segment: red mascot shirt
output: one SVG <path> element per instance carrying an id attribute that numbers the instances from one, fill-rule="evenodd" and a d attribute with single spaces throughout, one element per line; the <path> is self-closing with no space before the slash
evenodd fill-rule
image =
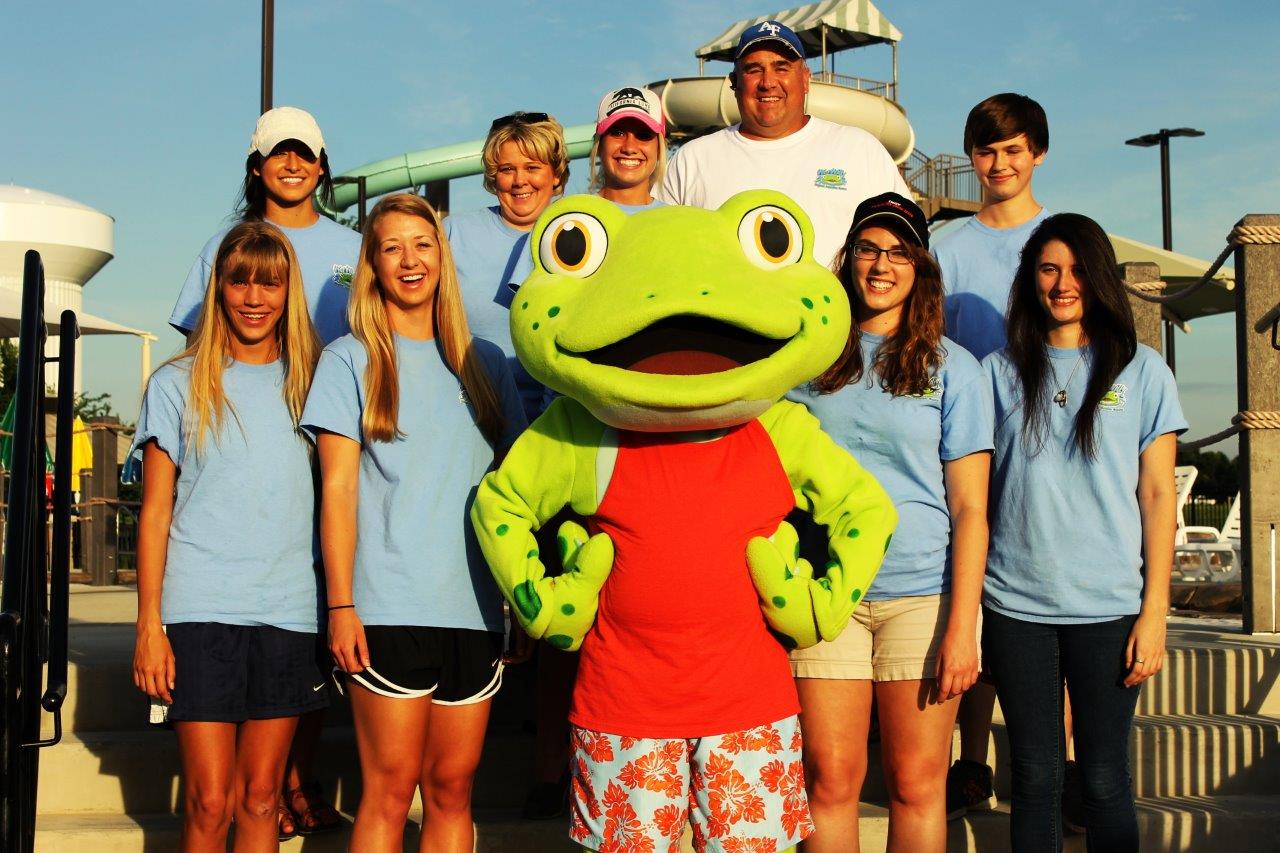
<path id="1" fill-rule="evenodd" d="M 620 431 L 616 465 L 599 512 L 588 521 L 592 532 L 606 532 L 615 545 L 615 563 L 601 594 L 596 624 L 584 639 L 570 720 L 588 730 L 635 737 L 693 738 L 747 729 L 798 713 L 799 706 L 786 652 L 768 631 L 747 566 L 745 549 L 752 536 L 770 536 L 794 505 L 793 493 L 770 437 L 754 419 L 711 442 L 682 441 L 665 434 Z"/>

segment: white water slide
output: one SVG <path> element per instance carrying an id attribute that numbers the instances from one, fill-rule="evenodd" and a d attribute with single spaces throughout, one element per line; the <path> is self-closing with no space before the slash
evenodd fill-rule
<path id="1" fill-rule="evenodd" d="M 902 107 L 897 102 L 897 43 L 903 35 L 867 0 L 829 0 L 737 22 L 695 52 L 701 65 L 708 59 L 731 61 L 740 34 L 749 27 L 768 19 L 778 20 L 793 28 L 806 48 L 806 57 L 820 59 L 820 68 L 814 71 L 807 103 L 808 114 L 865 130 L 879 139 L 899 166 L 906 161 L 914 148 L 914 132 Z M 409 152 L 361 166 L 340 176 L 349 179 L 364 177 L 367 198 L 434 182 L 481 174 L 483 139 Z M 660 95 L 667 120 L 669 138 L 676 143 L 737 123 L 740 119 L 732 88 L 724 75 L 674 78 L 647 84 Z M 844 49 L 883 43 L 893 47 L 893 82 L 882 82 L 834 73 L 834 54 Z M 588 156 L 595 125 L 579 124 L 564 128 L 570 159 Z M 335 186 L 336 212 L 347 209 L 358 201 L 358 185 L 353 181 Z"/>

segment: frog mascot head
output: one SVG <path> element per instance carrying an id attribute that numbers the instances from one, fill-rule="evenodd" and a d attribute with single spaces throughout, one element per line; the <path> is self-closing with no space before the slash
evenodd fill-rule
<path id="1" fill-rule="evenodd" d="M 739 194 L 714 211 L 685 207 L 661 208 L 629 216 L 609 201 L 593 196 L 574 196 L 557 201 L 543 214 L 532 235 L 535 268 L 513 301 L 511 323 L 516 352 L 530 374 L 550 388 L 582 404 L 597 419 L 613 428 L 651 432 L 715 429 L 743 423 L 764 414 L 784 393 L 819 374 L 837 358 L 848 339 L 851 311 L 838 279 L 812 259 L 813 232 L 807 215 L 785 195 L 767 190 Z"/>

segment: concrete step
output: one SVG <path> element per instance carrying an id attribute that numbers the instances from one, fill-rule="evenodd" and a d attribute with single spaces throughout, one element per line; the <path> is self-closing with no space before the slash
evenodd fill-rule
<path id="1" fill-rule="evenodd" d="M 1135 718 L 1129 746 L 1129 760 L 1135 795 L 1140 798 L 1185 797 L 1255 794 L 1280 795 L 1280 717 L 1243 715 L 1170 715 Z M 1009 744 L 1003 718 L 997 704 L 989 748 L 989 763 L 994 769 L 994 785 L 997 797 L 1009 797 Z"/>
<path id="2" fill-rule="evenodd" d="M 37 820 L 36 849 L 44 853 L 84 853 L 87 849 L 97 853 L 168 853 L 178 849 L 181 833 L 181 817 L 173 813 L 133 817 L 118 815 L 42 815 Z M 476 853 L 502 853 L 574 850 L 567 839 L 567 824 L 562 821 L 540 822 L 521 821 L 510 811 L 477 811 L 475 815 L 476 835 Z M 306 838 L 298 837 L 279 845 L 283 853 L 345 853 L 350 839 L 349 828 Z M 405 832 L 403 850 L 407 853 L 418 851 L 418 827 L 421 811 L 416 809 Z"/>
<path id="3" fill-rule="evenodd" d="M 1194 620 L 1178 618 L 1170 620 L 1167 644 L 1168 652 L 1164 670 L 1143 685 L 1137 709 L 1138 716 L 1170 714 L 1257 714 L 1280 716 L 1280 636 L 1251 637 L 1226 629 L 1229 625 L 1218 620 Z"/>
<path id="4" fill-rule="evenodd" d="M 1280 849 L 1275 829 L 1280 823 L 1280 804 L 1274 796 L 1230 796 L 1214 798 L 1167 798 L 1140 800 L 1137 807 L 1143 850 L 1152 853 L 1193 853 L 1227 848 L 1233 853 L 1277 853 Z M 101 815 L 42 815 L 37 822 L 36 847 L 43 853 L 79 853 L 90 848 L 96 853 L 156 853 L 177 849 L 181 816 L 165 814 L 136 817 Z M 529 822 L 519 820 L 512 811 L 477 810 L 477 853 L 563 853 L 580 849 L 568 842 L 566 821 Z M 1008 852 L 1008 805 L 1002 802 L 994 811 L 974 813 L 949 824 L 947 851 Z M 860 840 L 864 853 L 885 851 L 888 837 L 888 811 L 882 807 L 865 803 L 861 805 Z M 344 831 L 306 839 L 297 838 L 281 845 L 282 852 L 328 853 L 346 850 L 350 832 Z M 1063 848 L 1068 853 L 1083 853 L 1085 846 L 1084 835 L 1068 835 Z M 406 830 L 404 851 L 416 851 L 417 812 Z M 692 851 L 687 831 L 680 853 Z"/>
<path id="5" fill-rule="evenodd" d="M 181 780 L 177 742 L 173 732 L 158 729 L 153 731 L 100 732 L 66 736 L 61 744 L 42 752 L 38 788 L 38 813 L 42 815 L 68 814 L 141 815 L 179 811 L 181 807 Z M 485 742 L 485 750 L 475 781 L 473 800 L 477 808 L 516 808 L 523 803 L 532 763 L 533 737 L 518 732 L 491 731 Z M 360 775 L 354 732 L 350 727 L 335 727 L 324 730 L 317 767 L 323 785 L 341 810 L 354 810 L 360 795 Z"/>
<path id="6" fill-rule="evenodd" d="M 1280 795 L 1280 718 L 1240 714 L 1232 716 L 1212 715 L 1169 715 L 1136 719 L 1130 746 L 1130 763 L 1136 794 L 1142 797 L 1176 797 L 1263 794 Z"/>

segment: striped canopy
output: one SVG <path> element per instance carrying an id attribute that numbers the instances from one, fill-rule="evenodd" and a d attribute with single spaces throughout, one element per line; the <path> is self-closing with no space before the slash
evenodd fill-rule
<path id="1" fill-rule="evenodd" d="M 878 43 L 893 43 L 901 40 L 903 34 L 868 0 L 824 0 L 819 2 L 737 22 L 711 41 L 696 50 L 695 56 L 702 59 L 733 61 L 735 48 L 743 30 L 766 20 L 776 20 L 788 26 L 796 32 L 806 49 L 807 58 L 822 55 L 824 25 L 826 29 L 826 48 L 828 53 Z"/>

